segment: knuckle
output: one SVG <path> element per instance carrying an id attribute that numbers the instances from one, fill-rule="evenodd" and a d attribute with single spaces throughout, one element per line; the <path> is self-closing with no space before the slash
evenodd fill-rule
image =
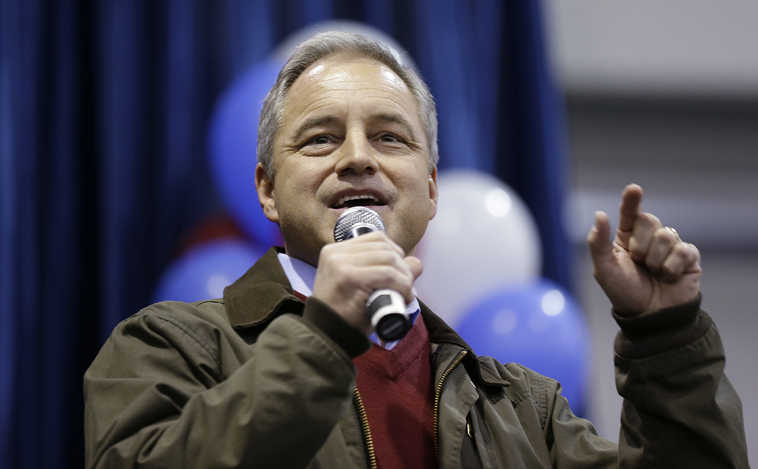
<path id="1" fill-rule="evenodd" d="M 655 230 L 651 225 L 646 222 L 639 220 L 634 226 L 632 230 L 632 237 L 637 238 L 638 241 L 643 239 L 647 240 L 651 239 L 653 234 Z"/>
<path id="2" fill-rule="evenodd" d="M 322 271 L 331 268 L 332 263 L 332 258 L 329 254 L 322 251 L 319 256 L 318 265 Z"/>
<path id="3" fill-rule="evenodd" d="M 676 254 L 671 253 L 673 254 L 669 255 L 663 264 L 663 266 L 667 271 L 672 272 L 676 271 L 681 264 L 682 259 Z"/>
<path id="4" fill-rule="evenodd" d="M 383 265 L 392 266 L 397 266 L 397 255 L 393 251 L 389 250 L 384 250 L 378 254 L 378 263 Z"/>
<path id="5" fill-rule="evenodd" d="M 685 243 L 679 243 L 673 247 L 672 252 L 673 255 L 682 260 L 687 259 L 691 254 L 690 250 Z"/>
<path id="6" fill-rule="evenodd" d="M 694 244 L 690 243 L 688 243 L 692 252 L 693 252 L 694 258 L 697 261 L 699 261 L 701 257 L 701 255 L 699 249 Z"/>
<path id="7" fill-rule="evenodd" d="M 330 255 L 333 251 L 335 244 L 325 244 L 321 249 L 319 255 L 319 259 L 323 259 L 329 257 Z"/>
<path id="8" fill-rule="evenodd" d="M 400 282 L 399 280 L 400 276 L 396 270 L 392 267 L 386 266 L 382 268 L 381 279 L 382 283 L 386 286 L 397 286 Z"/>
<path id="9" fill-rule="evenodd" d="M 681 273 L 681 269 L 675 265 L 674 266 L 670 265 L 664 265 L 661 272 L 663 277 L 664 281 L 671 281 L 676 280 Z"/>
<path id="10" fill-rule="evenodd" d="M 655 230 L 653 237 L 655 241 L 662 244 L 671 245 L 675 242 L 675 238 L 672 232 L 665 228 L 661 227 Z"/>
<path id="11" fill-rule="evenodd" d="M 360 278 L 358 270 L 355 266 L 345 263 L 339 263 L 334 266 L 333 273 L 335 282 L 345 285 L 353 285 L 357 283 L 359 278 Z"/>
<path id="12" fill-rule="evenodd" d="M 643 259 L 645 256 L 647 251 L 643 245 L 636 239 L 632 238 L 629 245 L 629 250 L 632 257 L 637 260 Z"/>
<path id="13" fill-rule="evenodd" d="M 415 257 L 408 257 L 402 259 L 402 263 L 411 275 L 414 276 L 415 272 L 422 273 L 424 269 L 423 263 Z"/>
<path id="14" fill-rule="evenodd" d="M 333 266 L 332 273 L 337 281 L 340 281 L 345 278 L 350 278 L 350 266 L 341 263 L 337 263 Z"/>
<path id="15" fill-rule="evenodd" d="M 695 262 L 698 258 L 698 254 L 697 250 L 690 246 L 682 244 L 684 245 L 681 249 L 683 258 L 686 262 L 690 263 Z"/>
<path id="16" fill-rule="evenodd" d="M 647 212 L 646 212 L 642 214 L 643 219 L 651 226 L 659 227 L 663 226 L 659 218 L 655 215 L 651 213 Z"/>
<path id="17" fill-rule="evenodd" d="M 694 255 L 699 256 L 700 252 L 696 245 L 692 243 L 682 243 L 686 248 L 686 249 Z"/>

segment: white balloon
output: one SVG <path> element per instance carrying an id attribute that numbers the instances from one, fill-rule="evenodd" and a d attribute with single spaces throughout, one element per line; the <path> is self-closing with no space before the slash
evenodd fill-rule
<path id="1" fill-rule="evenodd" d="M 457 325 L 469 305 L 502 285 L 527 284 L 538 278 L 541 266 L 540 240 L 536 225 L 526 205 L 509 187 L 489 174 L 472 171 L 455 170 L 439 173 L 439 201 L 436 217 L 431 221 L 417 251 L 424 267 L 423 273 L 416 282 L 415 286 L 420 298 L 453 327 Z"/>

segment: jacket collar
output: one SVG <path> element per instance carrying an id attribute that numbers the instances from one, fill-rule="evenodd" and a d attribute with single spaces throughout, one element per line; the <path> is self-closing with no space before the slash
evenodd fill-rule
<path id="1" fill-rule="evenodd" d="M 224 289 L 224 304 L 229 320 L 233 328 L 244 328 L 265 325 L 279 314 L 286 306 L 297 305 L 301 310 L 303 302 L 296 297 L 276 255 L 284 250 L 279 247 L 269 249 L 245 274 Z M 508 384 L 503 378 L 479 366 L 478 359 L 469 345 L 449 326 L 438 316 L 431 311 L 423 302 L 419 301 L 422 317 L 428 330 L 430 342 L 434 344 L 448 344 L 469 351 L 464 362 L 472 377 L 485 384 L 498 386 Z"/>
<path id="2" fill-rule="evenodd" d="M 278 252 L 283 252 L 283 248 L 271 248 L 244 274 L 232 284 L 226 287 L 223 294 L 225 309 L 231 325 L 235 328 L 241 328 L 262 325 L 273 319 L 284 304 L 294 301 L 301 302 L 293 293 L 291 286 L 281 266 L 277 257 Z"/>
<path id="3" fill-rule="evenodd" d="M 434 344 L 449 344 L 453 346 L 461 348 L 467 351 L 467 355 L 464 359 L 463 363 L 473 380 L 481 384 L 498 387 L 509 385 L 508 381 L 488 367 L 482 367 L 476 355 L 473 350 L 445 321 L 430 310 L 426 305 L 419 301 L 421 308 L 421 314 L 428 330 L 430 342 Z"/>

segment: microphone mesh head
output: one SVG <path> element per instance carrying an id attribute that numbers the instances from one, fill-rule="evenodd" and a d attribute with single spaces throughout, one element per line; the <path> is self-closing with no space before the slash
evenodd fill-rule
<path id="1" fill-rule="evenodd" d="M 384 231 L 385 228 L 379 214 L 375 211 L 366 207 L 359 206 L 350 208 L 341 214 L 337 220 L 334 230 L 334 238 L 336 242 L 344 241 L 353 237 L 353 229 L 359 227 L 368 228 L 368 231 Z"/>

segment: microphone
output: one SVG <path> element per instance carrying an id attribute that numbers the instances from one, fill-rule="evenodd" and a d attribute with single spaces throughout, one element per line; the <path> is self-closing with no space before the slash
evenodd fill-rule
<path id="1" fill-rule="evenodd" d="M 366 310 L 371 320 L 371 324 L 380 339 L 386 342 L 397 340 L 405 336 L 411 327 L 410 319 L 406 311 L 406 306 L 403 296 L 394 290 L 386 289 L 380 289 L 373 292 L 369 297 L 366 303 Z M 340 215 L 336 222 L 334 230 L 334 238 L 337 243 L 368 233 L 376 231 L 386 231 L 380 216 L 377 212 L 366 207 L 358 206 L 348 209 Z"/>

